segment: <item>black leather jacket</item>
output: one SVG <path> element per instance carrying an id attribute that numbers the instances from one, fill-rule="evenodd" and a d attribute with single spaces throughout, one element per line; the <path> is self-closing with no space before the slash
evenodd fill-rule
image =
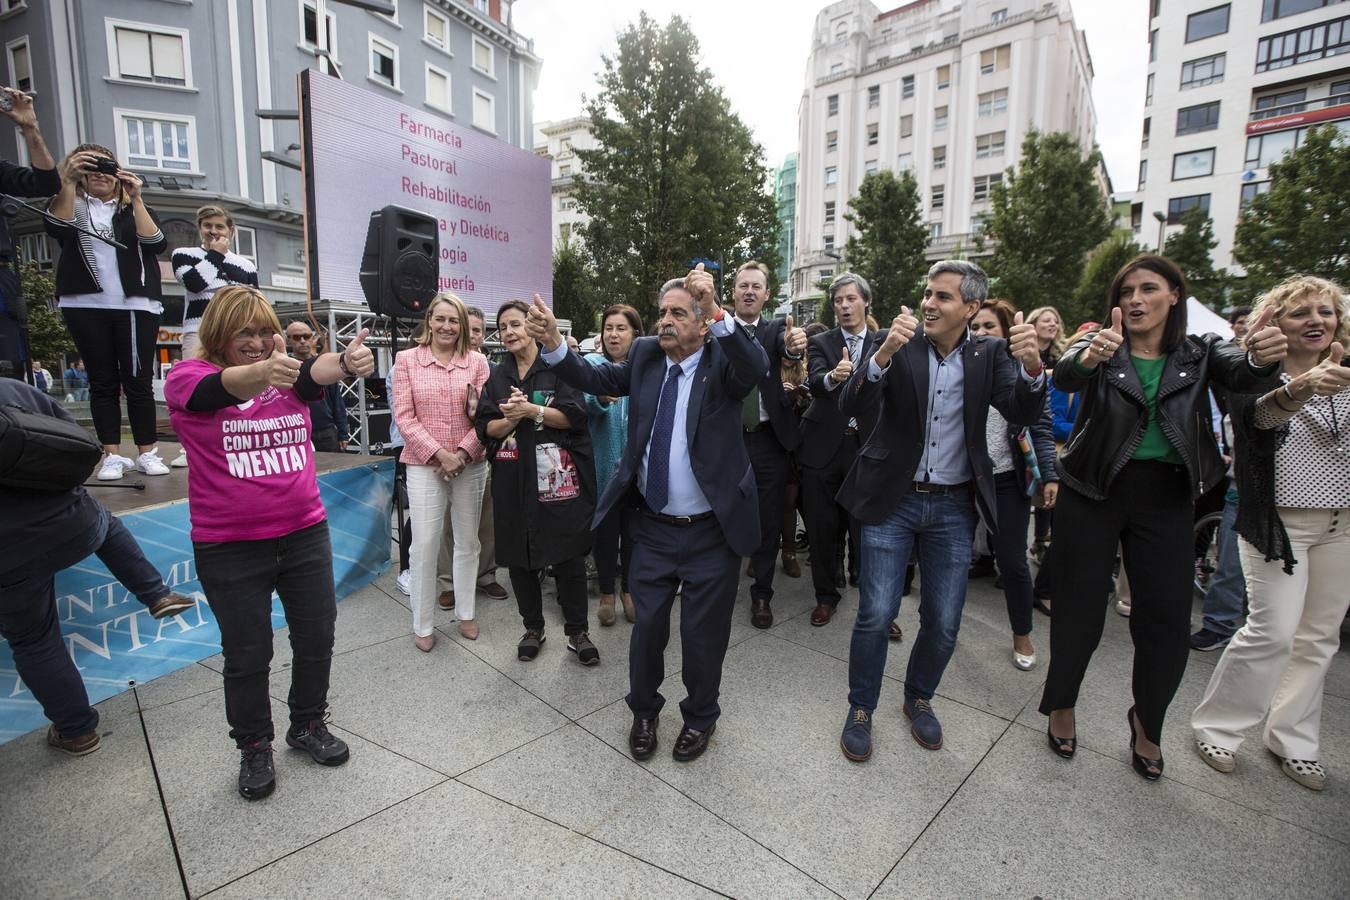
<path id="1" fill-rule="evenodd" d="M 1071 434 L 1060 457 L 1060 479 L 1065 485 L 1095 500 L 1104 500 L 1115 477 L 1132 457 L 1143 438 L 1149 420 L 1143 387 L 1128 356 L 1127 344 L 1117 348 L 1115 355 L 1086 376 L 1072 364 L 1096 334 L 1088 331 L 1065 352 L 1054 372 L 1054 384 L 1060 391 L 1081 393 L 1080 409 Z M 1183 458 L 1189 475 L 1193 501 L 1225 479 L 1225 468 L 1213 431 L 1207 388 L 1213 383 L 1235 393 L 1265 392 L 1278 386 L 1278 363 L 1257 370 L 1249 365 L 1244 349 L 1213 334 L 1187 337 L 1178 349 L 1168 355 L 1156 398 L 1160 426 L 1167 439 Z"/>

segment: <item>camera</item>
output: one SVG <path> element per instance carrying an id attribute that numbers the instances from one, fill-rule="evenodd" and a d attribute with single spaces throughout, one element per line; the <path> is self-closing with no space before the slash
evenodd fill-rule
<path id="1" fill-rule="evenodd" d="M 106 157 L 99 156 L 94 159 L 93 164 L 92 172 L 97 172 L 112 176 L 115 176 L 119 169 L 117 162 Z"/>
<path id="2" fill-rule="evenodd" d="M 4 111 L 7 112 L 13 110 L 13 98 L 8 92 L 0 91 L 0 111 Z"/>

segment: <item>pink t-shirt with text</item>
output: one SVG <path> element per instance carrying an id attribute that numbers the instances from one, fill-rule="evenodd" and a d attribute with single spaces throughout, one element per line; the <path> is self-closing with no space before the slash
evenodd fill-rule
<path id="1" fill-rule="evenodd" d="M 245 403 L 207 412 L 189 412 L 187 404 L 202 378 L 222 370 L 206 360 L 194 359 L 175 364 L 164 387 L 171 423 L 189 457 L 188 493 L 192 540 L 202 542 L 263 540 L 283 536 L 325 520 L 315 471 L 308 406 L 293 390 L 271 387 Z"/>

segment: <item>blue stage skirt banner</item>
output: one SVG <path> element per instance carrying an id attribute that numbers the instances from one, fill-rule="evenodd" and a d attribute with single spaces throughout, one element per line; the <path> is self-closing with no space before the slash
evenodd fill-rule
<path id="1" fill-rule="evenodd" d="M 93 555 L 56 576 L 56 604 L 66 648 L 80 671 L 93 703 L 221 652 L 219 630 L 198 581 L 190 536 L 188 503 L 183 501 L 119 517 L 173 590 L 196 598 L 195 607 L 163 620 L 154 620 L 136 597 L 128 592 Z M 390 562 L 393 460 L 318 475 L 318 480 L 331 534 L 336 593 L 339 600 L 378 578 Z M 0 744 L 47 724 L 41 708 L 16 673 L 9 645 L 0 639 Z M 280 601 L 273 595 L 272 620 L 276 630 L 286 625 Z"/>

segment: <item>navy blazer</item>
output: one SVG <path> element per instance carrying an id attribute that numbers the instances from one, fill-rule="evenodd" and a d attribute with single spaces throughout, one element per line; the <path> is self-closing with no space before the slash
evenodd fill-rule
<path id="1" fill-rule="evenodd" d="M 836 498 L 862 523 L 879 524 L 891 514 L 905 495 L 913 491 L 913 477 L 922 456 L 928 405 L 929 345 L 920 332 L 895 354 L 877 382 L 867 379 L 868 365 L 860 366 L 841 390 L 840 407 L 846 416 L 876 415 L 879 422 L 866 439 Z M 1021 364 L 1009 356 L 1004 339 L 982 335 L 967 337 L 959 349 L 964 365 L 963 415 L 966 450 L 974 482 L 978 512 L 992 531 L 996 525 L 996 504 L 992 468 L 986 441 L 987 410 L 993 405 L 1011 425 L 1037 425 L 1041 419 L 1048 377 L 1035 384 L 1021 378 Z"/>
<path id="2" fill-rule="evenodd" d="M 838 452 L 850 415 L 845 415 L 839 407 L 843 385 L 837 385 L 832 392 L 825 386 L 824 376 L 832 371 L 845 356 L 846 341 L 842 327 L 812 336 L 808 344 L 808 374 L 806 384 L 814 399 L 803 415 L 801 425 L 802 443 L 796 457 L 802 465 L 818 468 L 826 467 Z M 886 332 L 869 328 L 862 349 L 860 359 L 862 368 L 884 339 Z M 859 422 L 859 434 L 865 438 L 873 424 L 870 410 L 866 415 L 855 415 Z"/>
<path id="3" fill-rule="evenodd" d="M 775 437 L 785 450 L 792 451 L 801 443 L 801 434 L 798 421 L 790 403 L 784 396 L 782 385 L 781 359 L 786 356 L 785 335 L 785 319 L 767 319 L 761 316 L 755 330 L 755 336 L 764 350 L 769 361 L 769 368 L 766 374 L 758 380 L 762 401 Z"/>
<path id="4" fill-rule="evenodd" d="M 742 401 L 769 370 L 769 358 L 747 328 L 737 325 L 728 336 L 707 340 L 690 392 L 686 424 L 691 468 L 732 550 L 747 558 L 759 547 L 760 535 L 756 483 L 742 437 Z M 596 527 L 636 483 L 641 461 L 651 438 L 661 389 L 666 375 L 667 357 L 655 336 L 635 340 L 624 362 L 589 363 L 573 350 L 553 367 L 561 380 L 596 396 L 629 396 L 628 441 L 615 473 L 596 506 L 594 522 Z"/>

